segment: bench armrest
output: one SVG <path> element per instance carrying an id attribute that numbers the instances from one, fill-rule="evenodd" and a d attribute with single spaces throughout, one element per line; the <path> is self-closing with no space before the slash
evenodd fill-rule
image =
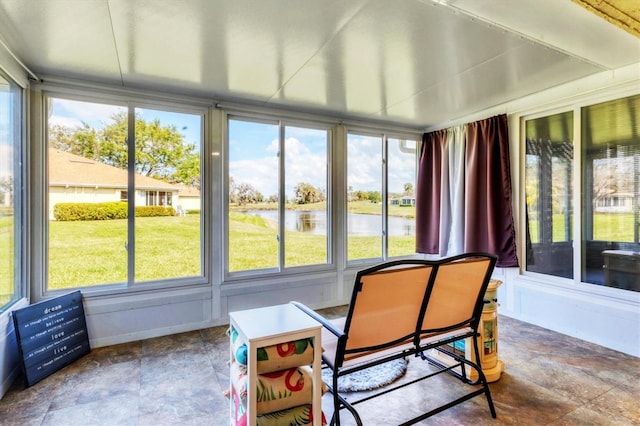
<path id="1" fill-rule="evenodd" d="M 319 314 L 300 302 L 292 301 L 291 303 L 297 307 L 317 321 L 326 329 L 340 339 L 345 337 L 345 333 L 328 320 Z"/>

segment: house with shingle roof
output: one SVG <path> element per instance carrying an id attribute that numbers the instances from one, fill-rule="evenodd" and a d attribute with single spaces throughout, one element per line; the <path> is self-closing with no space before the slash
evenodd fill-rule
<path id="1" fill-rule="evenodd" d="M 53 211 L 55 204 L 63 202 L 102 202 L 125 201 L 129 199 L 127 174 L 126 170 L 70 153 L 51 148 L 49 152 L 49 219 L 54 220 Z M 135 174 L 135 206 L 172 206 L 181 211 L 200 209 L 200 191 L 194 188 L 169 183 L 143 175 Z"/>

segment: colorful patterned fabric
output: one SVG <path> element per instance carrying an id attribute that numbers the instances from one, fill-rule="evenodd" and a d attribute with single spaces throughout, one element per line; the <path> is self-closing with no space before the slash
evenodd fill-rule
<path id="1" fill-rule="evenodd" d="M 257 417 L 257 426 L 296 426 L 312 424 L 313 420 L 312 407 L 311 403 L 291 408 L 289 409 L 261 415 Z M 325 416 L 322 413 L 322 425 L 326 425 L 327 423 Z"/>
<path id="2" fill-rule="evenodd" d="M 282 410 L 312 402 L 313 383 L 310 368 L 306 367 L 299 367 L 273 372 L 258 375 L 256 387 L 256 414 L 263 414 Z M 233 391 L 242 404 L 246 407 L 247 387 L 248 378 L 245 367 L 233 361 L 230 371 Z"/>
<path id="3" fill-rule="evenodd" d="M 227 334 L 230 338 L 231 352 L 235 361 L 242 365 L 247 365 L 247 348 L 245 343 L 241 340 L 237 331 L 232 326 L 227 330 Z"/>
<path id="4" fill-rule="evenodd" d="M 256 426 L 294 426 L 309 425 L 313 423 L 312 404 L 306 404 L 296 407 L 271 413 L 256 416 Z M 235 426 L 247 426 L 247 412 L 236 405 L 231 407 L 235 409 L 231 418 L 235 420 Z M 323 412 L 322 415 L 322 425 L 326 425 L 327 422 Z"/>
<path id="5" fill-rule="evenodd" d="M 235 387 L 232 387 L 229 396 L 231 400 L 230 407 L 231 410 L 230 417 L 235 425 L 236 426 L 247 426 L 247 417 L 246 406 L 244 401 L 246 401 L 246 392 L 242 398 L 237 392 Z"/>
<path id="6" fill-rule="evenodd" d="M 302 339 L 298 340 L 257 349 L 257 370 L 258 374 L 267 373 L 295 367 L 302 365 L 310 365 L 313 361 L 313 339 Z M 246 345 L 239 336 L 238 332 L 231 326 L 226 333 L 230 336 L 231 348 L 231 352 L 235 360 L 242 365 L 247 365 L 247 349 Z"/>

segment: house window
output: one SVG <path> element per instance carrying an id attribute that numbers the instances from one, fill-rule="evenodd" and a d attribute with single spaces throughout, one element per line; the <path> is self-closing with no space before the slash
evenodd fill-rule
<path id="1" fill-rule="evenodd" d="M 158 201 L 157 192 L 155 191 L 143 191 L 146 195 L 145 205 L 148 206 L 154 206 L 159 205 Z"/>
<path id="2" fill-rule="evenodd" d="M 525 185 L 528 240 L 527 249 L 527 270 L 562 277 L 578 279 L 582 282 L 631 290 L 640 292 L 640 135 L 638 112 L 640 108 L 640 94 L 602 103 L 581 107 L 578 115 L 567 112 L 526 121 L 526 156 Z M 575 247 L 573 234 L 576 215 L 580 217 L 579 236 L 580 244 Z M 580 164 L 580 186 L 574 187 L 575 164 Z M 578 120 L 576 128 L 580 128 L 580 141 L 574 141 L 574 120 Z M 580 204 L 574 213 L 573 193 L 579 193 Z M 574 270 L 574 257 L 580 266 Z M 574 151 L 580 154 L 575 158 Z"/>
<path id="3" fill-rule="evenodd" d="M 149 206 L 172 206 L 172 201 L 173 199 L 172 192 L 162 191 L 140 191 L 142 197 L 144 197 L 145 203 L 144 205 Z"/>
<path id="4" fill-rule="evenodd" d="M 138 210 L 140 206 L 172 205 L 172 190 L 147 190 L 143 187 L 168 188 L 190 187 L 199 194 L 200 186 L 201 115 L 111 105 L 52 97 L 49 101 L 48 128 L 48 203 L 49 212 L 47 289 L 51 290 L 112 284 L 143 282 L 202 276 L 202 227 L 199 215 L 167 216 L 165 211 Z M 135 121 L 134 145 L 126 143 Z M 129 161 L 129 154 L 133 154 L 133 161 Z"/>
<path id="5" fill-rule="evenodd" d="M 415 254 L 415 193 L 417 154 L 417 144 L 415 140 L 391 137 L 384 135 L 349 133 L 347 143 L 347 257 L 349 261 L 365 259 L 405 256 Z"/>
<path id="6" fill-rule="evenodd" d="M 326 128 L 296 125 L 270 121 L 257 121 L 233 116 L 228 119 L 228 207 L 227 224 L 228 246 L 228 271 L 232 273 L 243 271 L 266 270 L 280 270 L 287 268 L 326 264 L 330 262 L 329 255 L 328 185 L 329 179 L 328 164 L 330 131 Z"/>
<path id="7" fill-rule="evenodd" d="M 23 146 L 22 139 L 22 89 L 8 77 L 0 71 L 0 248 L 0 311 L 4 310 L 24 295 L 23 280 L 22 249 L 21 230 L 23 226 L 22 189 L 23 188 L 21 170 Z"/>

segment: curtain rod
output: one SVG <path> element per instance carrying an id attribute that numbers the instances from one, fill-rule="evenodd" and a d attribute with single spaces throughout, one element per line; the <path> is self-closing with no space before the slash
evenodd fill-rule
<path id="1" fill-rule="evenodd" d="M 1 37 L 0 39 L 0 43 L 3 47 L 16 62 L 26 71 L 31 78 L 37 81 L 42 81 L 39 77 L 24 64 L 13 52 L 7 45 Z"/>

